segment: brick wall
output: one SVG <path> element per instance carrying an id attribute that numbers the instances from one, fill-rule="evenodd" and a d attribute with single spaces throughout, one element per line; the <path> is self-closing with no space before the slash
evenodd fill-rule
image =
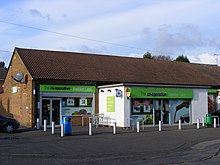
<path id="1" fill-rule="evenodd" d="M 21 124 L 22 125 L 26 126 L 31 127 L 33 126 L 33 122 L 32 95 L 32 78 L 28 72 L 21 59 L 17 53 L 15 52 L 12 58 L 9 68 L 8 73 L 5 79 L 4 86 L 4 93 L 0 94 L 0 113 L 4 115 L 10 116 L 18 120 Z M 24 78 L 22 79 L 21 83 L 16 81 L 12 79 L 12 76 L 15 76 L 18 72 L 22 72 L 24 74 Z M 26 76 L 27 83 L 24 83 L 25 79 Z M 14 88 L 14 93 L 12 92 L 12 88 Z"/>

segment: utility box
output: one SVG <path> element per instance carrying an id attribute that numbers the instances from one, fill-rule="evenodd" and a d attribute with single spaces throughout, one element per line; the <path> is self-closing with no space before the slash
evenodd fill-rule
<path id="1" fill-rule="evenodd" d="M 62 119 L 63 126 L 64 132 L 64 134 L 65 136 L 72 135 L 72 128 L 71 117 L 67 116 L 63 116 Z"/>
<path id="2" fill-rule="evenodd" d="M 211 114 L 207 114 L 206 117 L 206 125 L 208 126 L 212 126 L 212 115 Z"/>

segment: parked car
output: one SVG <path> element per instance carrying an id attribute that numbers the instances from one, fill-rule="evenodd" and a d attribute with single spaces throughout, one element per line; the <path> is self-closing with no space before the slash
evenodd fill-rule
<path id="1" fill-rule="evenodd" d="M 19 128 L 20 124 L 18 121 L 12 118 L 7 117 L 0 115 L 0 130 L 6 132 L 10 133 L 14 132 L 14 130 Z"/>

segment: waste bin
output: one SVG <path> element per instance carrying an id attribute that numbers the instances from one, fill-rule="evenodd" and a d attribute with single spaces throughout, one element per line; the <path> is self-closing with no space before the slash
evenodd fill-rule
<path id="1" fill-rule="evenodd" d="M 64 135 L 67 136 L 72 134 L 72 128 L 71 117 L 67 116 L 63 116 L 62 121 L 63 125 Z"/>
<path id="2" fill-rule="evenodd" d="M 206 125 L 208 126 L 212 126 L 212 115 L 211 114 L 207 114 L 206 117 Z"/>

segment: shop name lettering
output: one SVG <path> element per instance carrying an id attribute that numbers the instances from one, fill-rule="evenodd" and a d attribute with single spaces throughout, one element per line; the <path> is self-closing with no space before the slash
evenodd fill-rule
<path id="1" fill-rule="evenodd" d="M 57 91 L 62 90 L 67 90 L 65 91 L 70 90 L 70 87 L 47 87 L 47 90 L 53 90 Z"/>
<path id="2" fill-rule="evenodd" d="M 143 94 L 149 97 L 156 97 L 160 96 L 161 97 L 166 97 L 167 95 L 167 93 L 159 92 L 161 93 L 145 93 Z"/>

